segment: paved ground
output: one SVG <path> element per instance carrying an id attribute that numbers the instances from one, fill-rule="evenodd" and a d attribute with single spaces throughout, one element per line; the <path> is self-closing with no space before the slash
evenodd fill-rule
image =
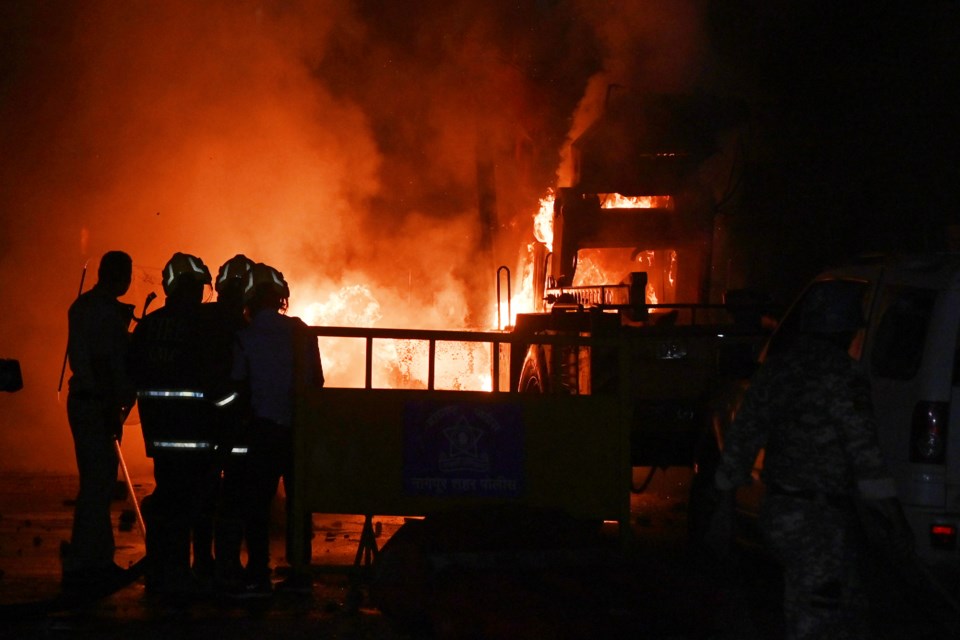
<path id="1" fill-rule="evenodd" d="M 658 473 L 647 494 L 633 496 L 631 521 L 637 538 L 634 552 L 625 556 L 609 529 L 593 543 L 577 550 L 547 549 L 519 554 L 452 553 L 432 558 L 450 566 L 427 577 L 417 570 L 417 558 L 399 560 L 393 579 L 382 579 L 379 587 L 352 589 L 349 568 L 354 560 L 363 522 L 360 516 L 315 515 L 313 551 L 314 588 L 309 594 L 278 594 L 266 600 L 247 601 L 210 597 L 188 602 L 168 602 L 145 594 L 141 579 L 111 595 L 81 603 L 64 601 L 59 593 L 59 544 L 68 538 L 76 478 L 44 475 L 0 475 L 0 638 L 118 638 L 142 640 L 157 638 L 333 638 L 390 640 L 409 638 L 650 638 L 667 640 L 776 638 L 780 629 L 778 572 L 759 554 L 743 552 L 727 577 L 697 562 L 683 543 L 685 500 L 684 475 Z M 932 621 L 944 611 L 904 604 L 904 598 L 880 586 L 884 578 L 879 577 L 875 627 L 879 638 L 945 638 L 943 626 Z M 119 564 L 131 565 L 143 557 L 143 542 L 125 499 L 114 502 Z M 378 546 L 389 540 L 403 523 L 404 518 L 375 518 Z M 274 536 L 274 558 L 282 558 L 281 531 Z M 147 478 L 136 485 L 139 496 L 153 489 Z M 390 616 L 374 605 L 371 596 L 380 598 Z M 473 535 L 478 540 L 488 537 L 478 524 Z M 406 614 L 427 611 L 426 619 Z"/>

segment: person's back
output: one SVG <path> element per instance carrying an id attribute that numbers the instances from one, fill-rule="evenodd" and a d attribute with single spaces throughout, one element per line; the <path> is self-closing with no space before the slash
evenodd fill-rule
<path id="1" fill-rule="evenodd" d="M 283 316 L 290 290 L 280 272 L 264 264 L 257 264 L 251 272 L 246 291 L 247 303 L 251 318 L 250 324 L 239 332 L 234 359 L 233 379 L 246 388 L 254 418 L 249 429 L 250 445 L 246 483 L 249 508 L 245 517 L 248 549 L 247 592 L 268 595 L 272 589 L 270 581 L 269 529 L 270 505 L 276 493 L 279 480 L 283 478 L 287 501 L 287 544 L 289 549 L 294 527 L 303 527 L 305 542 L 309 544 L 311 530 L 309 521 L 294 523 L 290 520 L 294 486 L 292 479 L 293 465 L 293 401 L 295 389 L 301 385 L 323 386 L 323 374 L 316 338 L 309 334 L 302 320 Z"/>
<path id="2" fill-rule="evenodd" d="M 295 345 L 306 326 L 299 318 L 289 317 L 267 308 L 258 312 L 252 319 L 249 326 L 238 332 L 238 341 L 247 368 L 243 373 L 250 387 L 250 400 L 256 417 L 268 419 L 286 427 L 292 426 L 292 406 L 291 401 L 294 383 L 294 371 Z"/>
<path id="3" fill-rule="evenodd" d="M 783 568 L 785 629 L 787 638 L 861 638 L 866 633 L 867 607 L 859 570 L 860 541 L 855 498 L 863 508 L 870 504 L 886 513 L 899 512 L 895 488 L 884 463 L 876 431 L 869 380 L 847 351 L 864 324 L 859 301 L 835 292 L 818 292 L 802 302 L 800 336 L 771 354 L 753 378 L 732 425 L 725 434 L 722 459 L 714 478 L 719 497 L 707 541 L 721 553 L 729 547 L 733 533 L 734 489 L 751 483 L 751 470 L 761 448 L 764 452 L 762 477 L 767 485 L 759 520 L 766 543 Z"/>
<path id="4" fill-rule="evenodd" d="M 163 424 L 163 438 L 169 439 L 175 432 L 184 434 L 184 442 L 193 442 L 200 448 L 213 448 L 213 443 L 210 437 L 212 409 L 210 401 L 223 387 L 217 370 L 228 357 L 222 330 L 216 324 L 214 315 L 199 300 L 168 298 L 167 304 L 142 319 L 134 332 L 131 348 L 131 372 L 137 385 L 141 416 L 144 420 L 144 431 L 149 456 L 154 453 L 161 436 L 154 437 L 151 433 L 156 424 Z M 181 441 L 171 440 L 168 446 L 178 446 Z"/>
<path id="5" fill-rule="evenodd" d="M 211 340 L 212 363 L 213 397 L 217 398 L 214 422 L 216 448 L 215 462 L 200 492 L 204 498 L 193 532 L 194 570 L 197 574 L 211 576 L 216 589 L 230 593 L 238 590 L 243 584 L 242 548 L 245 468 L 248 446 L 247 428 L 249 420 L 247 404 L 241 401 L 231 377 L 233 350 L 237 332 L 247 324 L 243 296 L 244 287 L 254 262 L 242 254 L 238 254 L 221 265 L 215 281 L 217 301 L 204 304 L 204 309 L 218 333 Z"/>
<path id="6" fill-rule="evenodd" d="M 132 373 L 140 389 L 150 386 L 170 388 L 177 386 L 199 388 L 205 383 L 201 368 L 205 334 L 202 325 L 205 321 L 203 306 L 199 301 L 168 298 L 165 305 L 149 314 L 139 322 L 134 332 L 131 353 Z"/>
<path id="7" fill-rule="evenodd" d="M 216 355 L 212 351 L 218 329 L 211 314 L 202 304 L 204 287 L 210 283 L 210 273 L 198 258 L 177 252 L 164 269 L 165 306 L 142 319 L 134 332 L 131 348 L 131 370 L 137 385 L 141 422 L 147 455 L 154 458 L 155 491 L 144 502 L 144 515 L 147 522 L 147 584 L 149 589 L 169 593 L 194 593 L 198 586 L 190 570 L 191 527 L 200 508 L 200 486 L 213 461 L 214 441 L 214 408 L 212 394 L 215 384 Z"/>
<path id="8" fill-rule="evenodd" d="M 826 340 L 803 336 L 797 343 L 768 360 L 753 381 L 754 388 L 764 390 L 763 403 L 748 401 L 738 417 L 741 421 L 762 421 L 766 435 L 763 477 L 768 484 L 819 491 L 838 496 L 853 496 L 856 492 L 858 478 L 883 476 L 886 472 L 876 444 L 876 432 L 870 409 L 870 389 L 868 379 L 859 369 L 859 365 L 840 347 Z M 728 455 L 736 455 L 741 442 L 734 437 L 725 448 Z M 871 454 L 876 458 L 868 460 L 863 457 Z"/>

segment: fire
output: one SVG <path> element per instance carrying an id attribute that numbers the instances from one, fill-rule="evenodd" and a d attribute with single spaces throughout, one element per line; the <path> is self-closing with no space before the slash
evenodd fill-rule
<path id="1" fill-rule="evenodd" d="M 538 212 L 534 216 L 534 236 L 540 242 L 546 245 L 548 251 L 552 251 L 553 233 L 553 208 L 555 196 L 551 189 L 547 195 L 540 199 Z"/>
<path id="2" fill-rule="evenodd" d="M 373 327 L 383 318 L 382 306 L 370 288 L 364 285 L 348 285 L 330 293 L 321 301 L 322 295 L 314 293 L 307 296 L 311 301 L 301 305 L 292 303 L 288 312 L 312 326 Z M 373 360 L 372 383 L 375 388 L 422 389 L 427 387 L 429 363 L 429 343 L 421 340 L 381 340 L 373 340 Z M 435 389 L 488 391 L 492 390 L 490 346 L 486 343 L 437 342 L 436 347 L 435 370 Z M 320 337 L 318 341 L 321 353 L 326 381 L 329 386 L 355 388 L 364 386 L 366 344 L 363 339 Z"/>
<path id="3" fill-rule="evenodd" d="M 638 196 L 632 197 L 624 196 L 618 193 L 613 193 L 609 194 L 604 194 L 601 204 L 602 208 L 610 209 L 615 208 L 660 208 L 673 209 L 673 198 L 670 196 Z"/>
<path id="4" fill-rule="evenodd" d="M 649 283 L 647 289 L 647 302 L 656 304 L 662 292 L 672 290 L 675 273 L 676 252 L 635 251 L 630 249 L 608 250 L 581 250 L 574 285 L 602 284 L 622 281 L 630 271 L 643 270 L 653 274 L 663 274 L 664 283 Z M 314 326 L 374 327 L 384 318 L 381 303 L 366 285 L 347 285 L 325 296 L 314 295 L 302 306 L 293 305 L 289 312 Z M 510 292 L 504 285 L 501 297 L 492 308 L 491 327 L 503 330 L 514 324 L 518 314 L 534 311 L 534 258 L 538 242 L 552 252 L 555 193 L 551 190 L 539 200 L 538 210 L 533 216 L 533 233 L 537 242 L 529 244 L 520 269 L 519 286 Z M 373 344 L 373 386 L 380 388 L 427 388 L 429 346 L 426 341 L 375 340 Z M 436 389 L 474 390 L 492 390 L 490 345 L 486 343 L 447 343 L 436 344 L 435 385 Z M 364 340 L 347 338 L 320 338 L 320 345 L 327 381 L 330 386 L 361 387 L 364 383 L 365 361 Z M 620 194 L 602 194 L 602 208 L 674 208 L 671 196 L 626 197 Z"/>

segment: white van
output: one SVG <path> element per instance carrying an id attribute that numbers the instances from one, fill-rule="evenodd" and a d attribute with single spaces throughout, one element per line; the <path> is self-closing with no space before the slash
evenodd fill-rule
<path id="1" fill-rule="evenodd" d="M 841 267 L 828 269 L 816 277 L 789 308 L 767 346 L 766 353 L 770 353 L 798 332 L 800 301 L 814 289 L 845 284 L 837 289 L 860 297 L 867 322 L 865 334 L 852 342 L 851 355 L 863 363 L 870 376 L 881 444 L 890 470 L 896 480 L 900 500 L 914 531 L 918 554 L 931 565 L 960 565 L 957 536 L 960 525 L 960 326 L 960 254 L 929 254 L 893 257 L 869 257 Z M 763 487 L 758 483 L 737 493 L 740 512 L 754 516 Z M 697 471 L 712 473 L 709 463 Z M 752 474 L 759 481 L 759 467 Z"/>

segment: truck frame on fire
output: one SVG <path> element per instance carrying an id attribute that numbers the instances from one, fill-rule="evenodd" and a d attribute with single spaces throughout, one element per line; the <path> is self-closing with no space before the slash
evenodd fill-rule
<path id="1" fill-rule="evenodd" d="M 745 291 L 714 292 L 713 265 L 716 202 L 697 173 L 715 152 L 717 131 L 737 121 L 730 110 L 690 97 L 643 96 L 641 100 L 610 102 L 606 113 L 572 144 L 574 185 L 558 189 L 552 207 L 552 242 L 534 243 L 533 275 L 535 312 L 518 315 L 513 331 L 520 351 L 512 356 L 511 384 L 522 391 L 555 395 L 603 394 L 626 384 L 631 427 L 631 459 L 633 466 L 692 466 L 705 425 L 725 410 L 730 386 L 740 384 L 748 377 L 768 335 L 761 319 L 769 310 L 764 297 Z M 618 369 L 611 366 L 612 352 L 588 347 L 560 347 L 536 342 L 540 336 L 616 336 L 625 351 L 627 381 L 618 380 Z"/>

